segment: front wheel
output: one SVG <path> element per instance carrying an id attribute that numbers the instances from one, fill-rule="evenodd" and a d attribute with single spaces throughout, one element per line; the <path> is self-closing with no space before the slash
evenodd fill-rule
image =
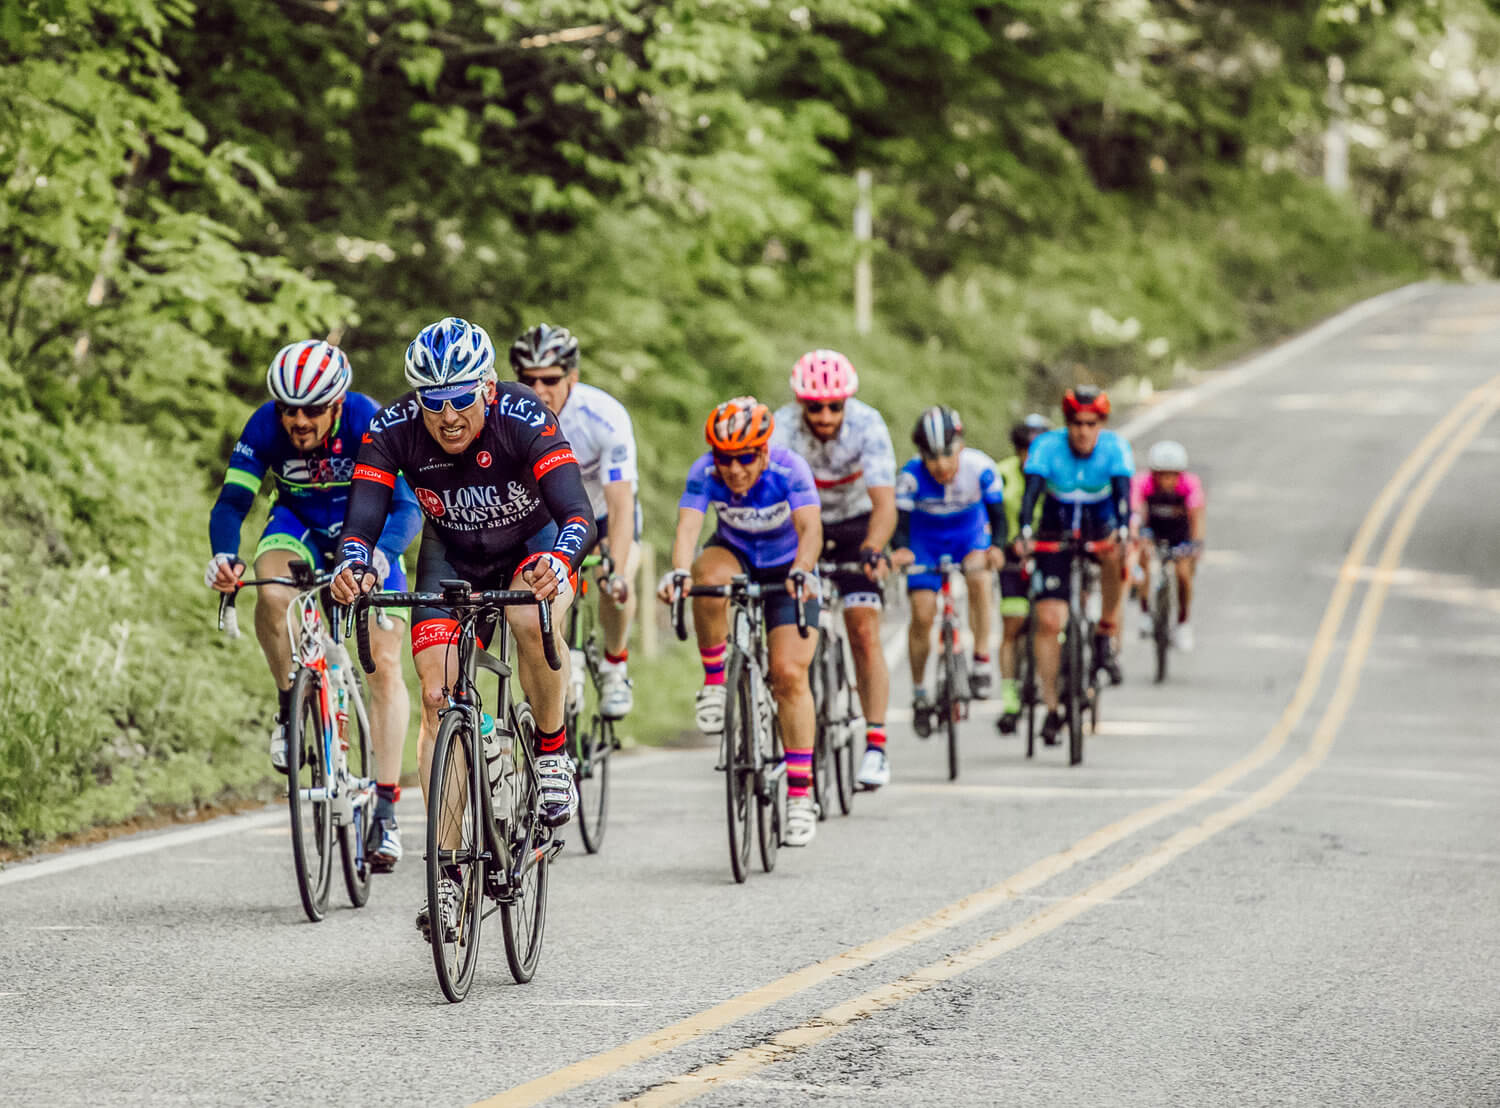
<path id="1" fill-rule="evenodd" d="M 961 677 L 957 658 L 950 648 L 945 646 L 939 659 L 939 696 L 938 709 L 944 718 L 947 738 L 948 776 L 951 781 L 958 777 L 958 718 L 960 711 L 959 681 Z"/>
<path id="2" fill-rule="evenodd" d="M 508 837 L 511 872 L 511 895 L 501 903 L 502 928 L 509 968 L 516 983 L 523 984 L 532 980 L 542 948 L 548 891 L 552 834 L 541 823 L 539 792 L 532 754 L 536 727 L 531 707 L 523 701 L 511 708 L 518 787 L 510 791 L 516 802 L 505 820 L 504 832 Z"/>
<path id="3" fill-rule="evenodd" d="M 1084 736 L 1084 713 L 1087 688 L 1089 681 L 1085 652 L 1085 627 L 1075 613 L 1070 612 L 1064 646 L 1067 656 L 1066 720 L 1069 732 L 1069 765 L 1077 765 L 1082 761 Z"/>
<path id="4" fill-rule="evenodd" d="M 743 883 L 749 875 L 752 814 L 755 786 L 755 776 L 753 756 L 756 726 L 754 706 L 750 689 L 750 676 L 746 671 L 743 654 L 733 649 L 725 673 L 726 695 L 723 736 L 728 838 L 732 873 L 737 883 Z"/>
<path id="5" fill-rule="evenodd" d="M 476 966 L 483 915 L 483 894 L 485 886 L 484 805 L 475 782 L 484 778 L 482 757 L 476 772 L 475 756 L 478 746 L 468 713 L 451 709 L 443 718 L 434 741 L 428 793 L 428 817 L 426 835 L 427 933 L 440 986 L 449 1002 L 462 1002 L 469 990 Z M 444 900 L 454 901 L 453 886 L 457 886 L 456 911 L 452 913 L 451 930 L 443 911 Z"/>
<path id="6" fill-rule="evenodd" d="M 294 864 L 300 901 L 309 920 L 317 923 L 325 917 L 331 882 L 333 829 L 331 803 L 326 797 L 331 781 L 325 753 L 320 674 L 304 667 L 297 672 L 290 695 L 291 712 L 285 737 L 288 772 L 288 800 Z"/>

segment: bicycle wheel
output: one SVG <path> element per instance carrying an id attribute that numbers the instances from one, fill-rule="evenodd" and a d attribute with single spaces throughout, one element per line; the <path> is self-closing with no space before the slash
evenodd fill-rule
<path id="1" fill-rule="evenodd" d="M 579 794 L 579 828 L 586 853 L 597 853 L 602 845 L 605 831 L 608 803 L 609 757 L 613 749 L 612 723 L 604 719 L 598 709 L 598 691 L 591 672 L 584 684 L 585 691 L 583 703 L 575 706 L 566 719 L 567 740 L 575 765 L 575 779 Z"/>
<path id="2" fill-rule="evenodd" d="M 829 676 L 826 655 L 826 636 L 821 636 L 809 672 L 809 682 L 815 708 L 815 730 L 813 764 L 813 796 L 819 807 L 819 821 L 826 820 L 831 812 L 833 795 L 837 790 L 833 760 L 833 719 L 835 710 L 831 691 L 833 687 Z"/>
<path id="3" fill-rule="evenodd" d="M 372 824 L 375 798 L 372 790 L 367 800 L 354 809 L 352 822 L 339 828 L 339 848 L 346 890 L 351 904 L 356 908 L 364 906 L 368 900 L 371 876 L 369 845 L 367 839 Z M 347 755 L 347 770 L 349 778 L 374 781 L 376 775 L 372 743 L 357 711 L 350 711 L 346 727 Z M 350 696 L 361 696 L 360 684 L 350 677 Z"/>
<path id="4" fill-rule="evenodd" d="M 959 711 L 958 686 L 959 673 L 956 657 L 947 643 L 947 636 L 945 632 L 944 645 L 939 657 L 939 690 L 938 709 L 945 722 L 947 740 L 948 774 L 950 780 L 956 779 L 958 775 L 957 719 Z"/>
<path id="5" fill-rule="evenodd" d="M 1174 570 L 1170 562 L 1162 561 L 1157 566 L 1158 576 L 1153 589 L 1152 617 L 1154 622 L 1153 631 L 1156 664 L 1155 683 L 1163 683 L 1167 675 L 1171 630 L 1172 606 L 1171 585 L 1166 576 Z"/>
<path id="6" fill-rule="evenodd" d="M 838 800 L 841 813 L 846 816 L 850 814 L 856 785 L 855 746 L 857 736 L 853 728 L 853 721 L 856 717 L 853 707 L 853 691 L 848 678 L 847 666 L 841 640 L 834 670 L 837 693 L 835 703 L 842 721 L 837 733 L 833 756 Z"/>
<path id="7" fill-rule="evenodd" d="M 530 705 L 523 701 L 513 706 L 514 750 L 520 787 L 511 790 L 515 806 L 505 819 L 503 833 L 508 836 L 513 879 L 516 866 L 523 867 L 520 876 L 511 886 L 512 895 L 501 903 L 502 928 L 508 964 L 514 980 L 520 985 L 532 980 L 542 947 L 549 880 L 552 833 L 542 825 L 537 780 L 533 766 L 534 718 Z"/>
<path id="8" fill-rule="evenodd" d="M 760 728 L 757 738 L 761 746 L 760 779 L 755 784 L 757 816 L 757 837 L 763 870 L 768 873 L 774 869 L 779 849 L 789 782 L 785 771 L 779 725 L 775 717 L 773 707 L 772 724 L 769 733 Z M 769 688 L 762 688 L 762 695 L 770 697 Z"/>
<path id="9" fill-rule="evenodd" d="M 1029 612 L 1015 645 L 1016 655 L 1016 681 L 1022 712 L 1025 718 L 1026 754 L 1028 758 L 1034 756 L 1035 742 L 1035 708 L 1036 704 L 1035 667 L 1032 633 L 1032 620 Z"/>
<path id="10" fill-rule="evenodd" d="M 309 921 L 320 922 L 325 916 L 331 883 L 333 830 L 331 804 L 326 798 L 329 776 L 325 755 L 320 675 L 314 669 L 299 669 L 290 694 L 291 715 L 287 725 L 288 800 L 294 864 L 300 900 Z M 323 790 L 325 799 L 311 799 L 310 790 Z"/>
<path id="11" fill-rule="evenodd" d="M 728 837 L 732 872 L 736 882 L 742 883 L 748 878 L 749 868 L 754 781 L 753 748 L 756 724 L 753 702 L 750 693 L 750 676 L 746 671 L 743 654 L 731 649 L 726 672 L 726 698 L 723 735 Z"/>
<path id="12" fill-rule="evenodd" d="M 1085 628 L 1074 612 L 1069 613 L 1064 649 L 1067 655 L 1068 671 L 1066 694 L 1066 719 L 1069 732 L 1069 765 L 1077 765 L 1082 759 L 1084 732 L 1083 714 L 1085 706 L 1085 691 L 1090 680 L 1086 666 Z"/>
<path id="13" fill-rule="evenodd" d="M 482 923 L 486 864 L 482 830 L 485 818 L 482 798 L 474 784 L 473 760 L 477 746 L 468 714 L 450 710 L 442 720 L 435 741 L 430 773 L 426 843 L 426 877 L 430 943 L 440 988 L 450 1002 L 461 1002 L 467 994 L 475 971 Z M 459 885 L 459 907 L 455 929 L 450 933 L 442 926 L 442 884 L 446 878 Z"/>

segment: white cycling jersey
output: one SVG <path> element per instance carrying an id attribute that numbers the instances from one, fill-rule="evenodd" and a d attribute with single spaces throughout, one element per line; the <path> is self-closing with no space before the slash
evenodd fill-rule
<path id="1" fill-rule="evenodd" d="M 628 480 L 633 491 L 638 491 L 637 453 L 630 416 L 622 404 L 600 388 L 578 382 L 571 391 L 557 420 L 577 459 L 584 485 L 596 517 L 603 518 L 608 514 L 603 490 L 605 484 Z"/>
<path id="2" fill-rule="evenodd" d="M 883 418 L 875 408 L 852 397 L 845 402 L 844 419 L 834 440 L 824 442 L 815 437 L 806 425 L 800 404 L 786 404 L 775 413 L 775 427 L 771 441 L 800 455 L 812 470 L 822 505 L 822 518 L 825 523 L 838 523 L 869 513 L 873 507 L 868 491 L 869 487 L 894 487 L 896 477 L 895 456 L 889 432 Z"/>

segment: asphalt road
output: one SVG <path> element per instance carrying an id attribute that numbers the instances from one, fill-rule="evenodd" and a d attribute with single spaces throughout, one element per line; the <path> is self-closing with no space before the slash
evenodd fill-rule
<path id="1" fill-rule="evenodd" d="M 596 858 L 571 845 L 555 867 L 543 963 L 531 985 L 511 984 L 494 920 L 469 1001 L 445 1004 L 411 917 L 421 897 L 420 801 L 403 800 L 408 859 L 359 912 L 339 907 L 319 926 L 304 923 L 292 882 L 284 816 L 277 811 L 123 841 L 0 873 L 0 1104 L 391 1104 L 699 1102 L 706 1104 L 1500 1104 L 1500 754 L 1493 721 L 1500 706 L 1500 578 L 1493 490 L 1500 486 L 1500 393 L 1476 391 L 1500 373 L 1500 287 L 1424 287 L 1381 299 L 1138 416 L 1137 453 L 1166 433 L 1185 442 L 1209 489 L 1210 550 L 1201 577 L 1196 653 L 1178 657 L 1168 685 L 1151 686 L 1145 645 L 1128 641 L 1126 685 L 1109 691 L 1083 766 L 1069 770 L 1059 749 L 1025 760 L 1020 740 L 997 737 L 984 710 L 964 729 L 961 780 L 947 782 L 942 745 L 913 737 L 907 711 L 892 714 L 893 784 L 822 827 L 816 842 L 740 887 L 730 881 L 714 750 L 647 752 L 619 759 L 607 846 Z M 682 674 L 685 712 L 698 675 Z"/>

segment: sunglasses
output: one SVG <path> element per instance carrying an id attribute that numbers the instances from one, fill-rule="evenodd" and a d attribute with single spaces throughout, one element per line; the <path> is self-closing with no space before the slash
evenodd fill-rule
<path id="1" fill-rule="evenodd" d="M 291 405 L 278 401 L 275 406 L 279 416 L 285 417 L 290 414 L 297 413 L 305 415 L 312 420 L 322 417 L 328 410 L 331 405 L 325 404 L 301 405 Z"/>
<path id="2" fill-rule="evenodd" d="M 483 390 L 483 384 L 467 388 L 461 386 L 423 390 L 418 390 L 417 395 L 420 403 L 426 411 L 436 414 L 441 414 L 446 406 L 451 404 L 455 412 L 462 412 L 473 406 L 479 399 Z"/>
<path id="3" fill-rule="evenodd" d="M 1096 428 L 1101 425 L 1101 421 L 1096 419 L 1094 420 L 1085 420 L 1073 419 L 1068 421 L 1070 426 L 1075 426 L 1085 428 Z"/>
<path id="4" fill-rule="evenodd" d="M 740 453 L 726 453 L 715 450 L 713 454 L 715 463 L 720 466 L 727 467 L 736 462 L 746 468 L 753 466 L 761 456 L 759 450 Z"/>
<path id="5" fill-rule="evenodd" d="M 844 409 L 845 401 L 831 401 L 827 402 L 803 402 L 804 411 L 810 414 L 819 414 L 826 410 L 834 414 L 841 413 Z"/>
<path id="6" fill-rule="evenodd" d="M 538 386 L 555 387 L 559 386 L 565 378 L 567 374 L 562 374 L 542 376 L 533 376 L 519 373 L 518 380 L 522 383 L 534 389 Z"/>

